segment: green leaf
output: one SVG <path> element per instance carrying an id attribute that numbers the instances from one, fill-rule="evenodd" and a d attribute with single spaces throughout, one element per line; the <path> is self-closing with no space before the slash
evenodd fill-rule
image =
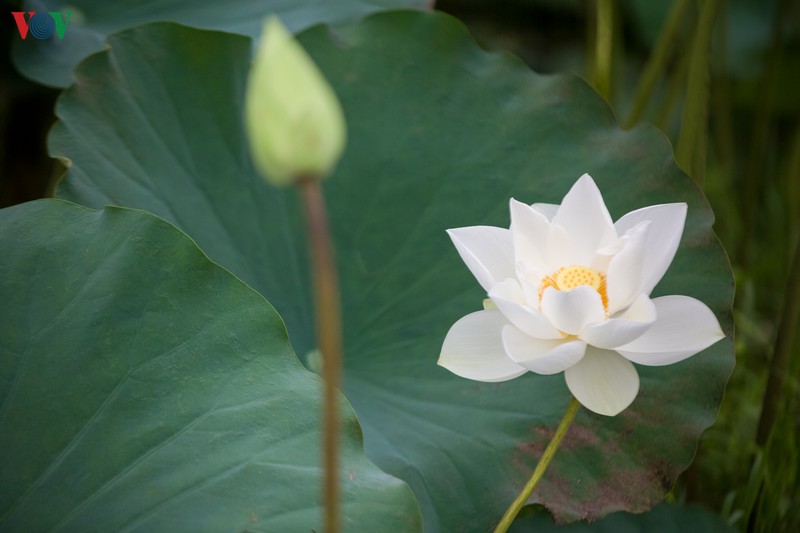
<path id="1" fill-rule="evenodd" d="M 260 295 L 210 260 L 179 230 L 149 213 L 111 207 L 98 212 L 59 200 L 45 200 L 0 210 L 0 301 L 0 531 L 321 531 L 320 483 L 319 379 L 297 363 L 278 314 Z M 351 409 L 343 402 L 345 425 L 343 447 L 344 515 L 350 530 L 419 531 L 422 519 L 407 485 L 379 471 L 363 454 L 359 427 Z"/>
<path id="2" fill-rule="evenodd" d="M 620 512 L 612 514 L 596 522 L 590 523 L 582 522 L 556 527 L 550 517 L 543 513 L 524 515 L 525 509 L 509 530 L 510 533 L 529 533 L 547 531 L 562 533 L 649 533 L 655 531 L 662 533 L 732 533 L 736 530 L 724 522 L 720 517 L 701 507 L 669 504 L 662 503 L 646 513 L 636 514 Z"/>
<path id="3" fill-rule="evenodd" d="M 569 400 L 563 376 L 527 375 L 509 382 L 490 384 L 464 380 L 435 365 L 445 333 L 458 318 L 480 308 L 485 295 L 467 270 L 444 232 L 445 228 L 484 224 L 508 227 L 508 197 L 528 202 L 558 202 L 584 171 L 595 177 L 615 218 L 637 207 L 686 200 L 689 211 L 682 247 L 655 295 L 688 294 L 708 304 L 731 336 L 732 277 L 723 251 L 711 229 L 713 214 L 694 183 L 676 167 L 667 140 L 650 126 L 622 132 L 605 103 L 581 80 L 571 76 L 537 76 L 511 56 L 487 54 L 476 45 L 461 24 L 446 15 L 408 12 L 377 15 L 337 34 L 319 26 L 300 37 L 341 97 L 348 122 L 349 144 L 337 171 L 325 183 L 339 260 L 345 323 L 345 391 L 364 429 L 367 455 L 386 471 L 408 481 L 420 502 L 427 531 L 485 531 L 495 524 L 526 481 Z M 78 83 L 59 100 L 50 153 L 71 159 L 71 166 L 58 194 L 91 206 L 115 203 L 149 209 L 181 226 L 214 258 L 263 293 L 283 316 L 297 354 L 314 350 L 302 223 L 294 192 L 271 189 L 253 171 L 242 134 L 241 104 L 250 46 L 246 39 L 163 24 L 138 28 L 112 37 L 110 50 L 87 60 L 78 70 Z M 691 463 L 699 434 L 712 424 L 734 360 L 730 338 L 673 367 L 640 368 L 641 390 L 636 402 L 619 417 L 608 418 L 581 411 L 535 497 L 562 519 L 595 518 L 617 510 L 644 511 L 663 499 L 676 476 Z"/>
<path id="4" fill-rule="evenodd" d="M 12 57 L 14 64 L 23 75 L 41 84 L 62 88 L 71 84 L 73 71 L 76 65 L 88 56 L 104 49 L 107 35 L 153 21 L 172 21 L 198 28 L 219 30 L 257 38 L 267 16 L 277 14 L 291 31 L 297 32 L 319 23 L 342 24 L 381 10 L 406 7 L 423 8 L 431 2 L 424 0 L 289 0 L 241 0 L 210 2 L 191 0 L 78 0 L 66 3 L 60 0 L 26 0 L 23 8 L 27 22 L 29 12 L 46 13 L 50 12 L 61 13 L 66 25 L 62 39 L 55 34 L 41 41 L 29 34 L 23 41 L 14 26 Z M 71 13 L 67 19 L 66 11 Z"/>

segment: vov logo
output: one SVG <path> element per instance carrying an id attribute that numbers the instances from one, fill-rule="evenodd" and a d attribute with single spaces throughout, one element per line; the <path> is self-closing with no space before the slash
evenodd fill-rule
<path id="1" fill-rule="evenodd" d="M 57 34 L 59 39 L 63 39 L 67 25 L 73 13 L 68 11 L 62 12 L 51 12 L 47 13 L 31 11 L 27 13 L 28 17 L 27 22 L 25 18 L 25 12 L 11 12 L 16 24 L 21 38 L 25 40 L 29 34 L 37 39 L 44 40 L 52 37 L 54 33 Z"/>

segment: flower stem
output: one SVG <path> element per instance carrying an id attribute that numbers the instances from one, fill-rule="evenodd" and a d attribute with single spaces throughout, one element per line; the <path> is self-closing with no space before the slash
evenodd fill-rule
<path id="1" fill-rule="evenodd" d="M 518 513 L 528 500 L 542 478 L 551 461 L 554 457 L 570 426 L 575 417 L 580 404 L 573 396 L 567 408 L 567 409 L 552 438 L 537 464 L 531 477 L 517 497 L 507 510 L 501 520 L 495 528 L 494 533 L 505 533 L 511 525 Z"/>
<path id="2" fill-rule="evenodd" d="M 778 89 L 782 85 L 781 68 L 787 22 L 792 19 L 792 3 L 786 0 L 781 0 L 778 4 L 772 24 L 770 44 L 763 71 L 758 83 L 759 91 L 753 122 L 749 127 L 748 136 L 750 143 L 747 165 L 745 169 L 741 198 L 742 226 L 744 230 L 743 246 L 740 262 L 749 267 L 754 263 L 755 248 L 753 244 L 759 240 L 756 231 L 759 213 L 756 206 L 763 205 L 765 182 L 765 177 L 770 175 L 771 157 L 776 157 L 768 151 L 776 142 L 776 109 Z"/>
<path id="3" fill-rule="evenodd" d="M 608 102 L 611 102 L 611 75 L 613 54 L 614 26 L 614 0 L 597 0 L 597 24 L 596 33 L 595 56 L 594 87 Z"/>
<path id="4" fill-rule="evenodd" d="M 637 86 L 630 112 L 625 124 L 625 128 L 633 128 L 641 119 L 652 95 L 656 82 L 666 70 L 670 56 L 686 12 L 691 0 L 676 0 L 673 5 L 651 55 L 648 60 Z"/>
<path id="5" fill-rule="evenodd" d="M 777 419 L 782 403 L 786 401 L 786 384 L 790 381 L 791 373 L 790 369 L 792 349 L 797 327 L 800 322 L 800 238 L 798 238 L 789 272 L 786 288 L 784 293 L 785 299 L 779 323 L 772 360 L 769 369 L 769 375 L 765 391 L 762 408 L 756 435 L 756 443 L 763 448 L 766 444 L 770 433 Z"/>
<path id="6" fill-rule="evenodd" d="M 325 476 L 324 481 L 324 516 L 325 532 L 336 533 L 340 530 L 339 442 L 340 417 L 338 391 L 341 379 L 342 340 L 341 335 L 341 318 L 337 272 L 320 181 L 313 177 L 298 181 L 298 187 L 306 218 L 307 231 L 312 261 L 317 342 L 323 359 L 323 373 L 324 385 L 323 408 L 324 430 L 323 456 Z"/>
<path id="7" fill-rule="evenodd" d="M 705 173 L 707 140 L 707 112 L 709 92 L 711 41 L 714 25 L 721 0 L 706 0 L 701 3 L 700 14 L 695 37 L 691 52 L 684 110 L 675 155 L 678 165 L 702 187 Z"/>

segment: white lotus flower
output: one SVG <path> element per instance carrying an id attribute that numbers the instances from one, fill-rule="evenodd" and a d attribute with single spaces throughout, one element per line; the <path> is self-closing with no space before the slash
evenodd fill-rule
<path id="1" fill-rule="evenodd" d="M 478 381 L 495 382 L 513 379 L 528 371 L 546 375 L 564 372 L 568 388 L 581 404 L 598 414 L 614 416 L 631 404 L 639 390 L 639 377 L 633 363 L 654 366 L 672 364 L 696 354 L 724 337 L 715 315 L 705 304 L 688 296 L 668 296 L 651 299 L 649 295 L 671 263 L 680 242 L 688 206 L 682 203 L 656 205 L 632 211 L 613 223 L 596 184 L 587 173 L 578 180 L 560 204 L 526 204 L 510 200 L 511 229 L 477 226 L 447 230 L 462 259 L 488 294 L 486 309 L 465 316 L 452 326 L 445 338 L 438 364 L 460 376 Z"/>

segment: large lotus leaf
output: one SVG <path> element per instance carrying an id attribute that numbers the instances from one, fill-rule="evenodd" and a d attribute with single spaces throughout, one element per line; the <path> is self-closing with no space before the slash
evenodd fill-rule
<path id="1" fill-rule="evenodd" d="M 71 83 L 73 69 L 84 58 L 105 48 L 106 35 L 142 24 L 157 21 L 172 21 L 200 28 L 221 30 L 252 37 L 259 34 L 265 18 L 270 14 L 277 14 L 291 31 L 299 31 L 319 23 L 341 24 L 381 10 L 402 7 L 425 7 L 431 0 L 232 0 L 224 1 L 170 0 L 76 0 L 66 3 L 61 0 L 25 0 L 23 7 L 26 22 L 30 13 L 58 13 L 66 23 L 62 39 L 55 33 L 49 38 L 40 40 L 29 34 L 23 41 L 15 30 L 12 58 L 18 70 L 27 77 L 48 86 L 65 87 Z"/>
<path id="2" fill-rule="evenodd" d="M 509 382 L 489 384 L 460 379 L 435 364 L 445 332 L 460 317 L 479 308 L 485 295 L 459 258 L 443 230 L 466 225 L 508 225 L 508 198 L 557 203 L 581 173 L 591 172 L 604 192 L 613 216 L 654 203 L 687 201 L 689 213 L 682 246 L 656 294 L 689 294 L 708 303 L 731 335 L 732 278 L 725 256 L 711 229 L 712 212 L 693 182 L 677 168 L 665 138 L 651 127 L 622 132 L 607 106 L 583 81 L 571 76 L 538 77 L 512 56 L 488 54 L 478 47 L 459 22 L 443 14 L 406 12 L 377 15 L 338 33 L 318 26 L 300 37 L 340 94 L 348 121 L 349 143 L 344 158 L 325 185 L 341 271 L 345 329 L 345 392 L 363 425 L 367 455 L 386 471 L 408 481 L 420 502 L 428 531 L 485 531 L 496 521 L 524 483 L 569 402 L 563 376 L 527 375 Z M 56 109 L 60 119 L 50 138 L 51 153 L 72 161 L 58 194 L 93 207 L 113 202 L 148 209 L 180 225 L 211 256 L 262 292 L 284 317 L 297 354 L 314 350 L 302 223 L 294 192 L 271 189 L 254 174 L 242 133 L 241 110 L 250 45 L 244 38 L 162 24 L 134 29 L 111 38 L 111 48 L 80 65 L 76 85 L 64 93 Z M 593 518 L 617 510 L 643 511 L 662 499 L 677 475 L 691 463 L 699 434 L 712 423 L 734 360 L 729 338 L 685 362 L 662 368 L 640 368 L 642 390 L 633 406 L 614 419 L 581 411 L 534 499 L 545 503 L 560 519 Z"/>
<path id="3" fill-rule="evenodd" d="M 725 522 L 720 517 L 701 507 L 677 505 L 663 503 L 645 513 L 639 514 L 620 512 L 614 513 L 594 523 L 579 522 L 558 527 L 555 531 L 562 533 L 710 533 L 732 533 L 736 530 Z M 534 533 L 553 530 L 553 523 L 551 518 L 542 513 L 526 515 L 524 510 L 509 530 L 510 533 Z"/>
<path id="4" fill-rule="evenodd" d="M 46 200 L 0 210 L 0 451 L 0 531 L 320 531 L 320 378 L 302 367 L 291 350 L 282 320 L 260 295 L 206 257 L 187 236 L 168 223 L 146 212 L 110 207 L 98 212 L 60 200 Z M 351 409 L 343 402 L 345 413 L 343 482 L 345 519 L 350 531 L 420 531 L 419 509 L 408 486 L 380 471 L 364 457 L 358 425 Z"/>

